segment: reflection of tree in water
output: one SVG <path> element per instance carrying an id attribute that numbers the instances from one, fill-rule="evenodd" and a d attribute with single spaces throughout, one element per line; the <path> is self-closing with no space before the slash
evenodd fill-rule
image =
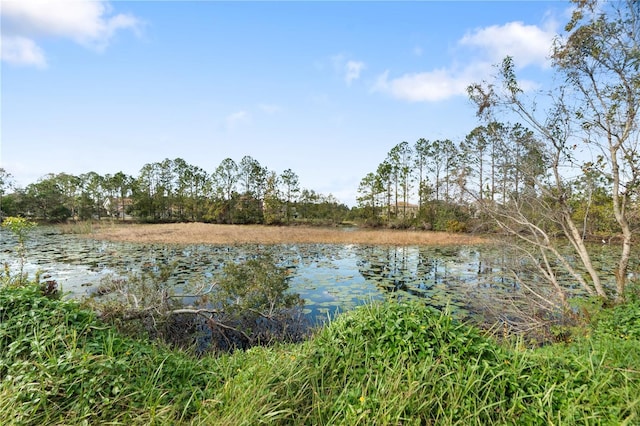
<path id="1" fill-rule="evenodd" d="M 397 281 L 397 277 L 394 276 L 397 270 L 395 263 L 397 256 L 393 256 L 396 249 L 392 247 L 372 246 L 360 246 L 357 250 L 358 255 L 357 266 L 362 276 L 367 280 L 375 282 L 384 291 L 392 292 L 396 291 L 405 284 Z M 393 283 L 393 285 L 388 284 Z"/>
<path id="2" fill-rule="evenodd" d="M 478 292 L 506 291 L 511 293 L 516 287 L 511 271 L 518 265 L 512 253 L 503 246 L 491 251 L 484 247 L 403 247 L 359 246 L 358 251 L 358 268 L 362 276 L 368 281 L 373 283 L 384 293 L 394 298 L 418 297 L 425 300 L 429 305 L 439 308 L 449 305 L 472 309 L 472 295 Z"/>
<path id="3" fill-rule="evenodd" d="M 520 290 L 514 278 L 514 272 L 518 272 L 520 278 L 537 287 L 541 284 L 535 280 L 535 261 L 526 257 L 507 243 L 498 245 L 441 247 L 411 246 L 407 247 L 319 244 L 288 244 L 272 245 L 250 244 L 227 245 L 195 244 L 189 245 L 130 243 L 115 243 L 92 240 L 71 235 L 54 234 L 43 227 L 34 231 L 33 244 L 29 246 L 29 259 L 33 265 L 56 274 L 60 265 L 86 265 L 98 273 L 86 278 L 82 269 L 72 277 L 75 294 L 86 294 L 89 288 L 83 285 L 97 275 L 94 285 L 105 274 L 125 275 L 143 273 L 158 273 L 166 268 L 172 271 L 167 281 L 176 292 L 202 282 L 211 283 L 218 272 L 227 264 L 239 262 L 264 254 L 271 255 L 279 266 L 286 267 L 301 292 L 318 307 L 331 309 L 335 306 L 357 305 L 373 293 L 396 298 L 421 297 L 434 306 L 443 306 L 454 300 L 468 302 L 484 298 L 495 304 L 494 292 L 503 292 L 500 296 L 511 296 Z M 3 233 L 0 237 L 0 263 L 11 262 L 14 242 Z M 603 262 L 611 247 L 602 248 Z"/>
<path id="4" fill-rule="evenodd" d="M 407 247 L 359 246 L 358 251 L 358 268 L 362 276 L 367 280 L 374 283 L 382 291 L 395 298 L 416 297 L 429 300 L 430 305 L 442 307 L 446 304 L 447 283 L 452 278 L 447 266 L 447 257 L 455 258 L 459 252 L 455 249 L 448 249 L 440 253 L 432 248 L 424 247 Z"/>
<path id="5" fill-rule="evenodd" d="M 476 286 L 479 288 L 511 292 L 518 289 L 517 281 L 514 278 L 514 272 L 523 277 L 526 276 L 526 262 L 517 253 L 507 245 L 501 245 L 490 248 L 484 247 L 482 250 L 477 248 L 470 249 L 470 257 L 474 258 L 477 265 L 476 274 Z"/>

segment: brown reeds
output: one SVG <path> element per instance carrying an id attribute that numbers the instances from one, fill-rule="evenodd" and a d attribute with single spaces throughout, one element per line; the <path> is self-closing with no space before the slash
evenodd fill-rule
<path id="1" fill-rule="evenodd" d="M 91 237 L 106 240 L 133 242 L 189 244 L 193 243 L 214 244 L 243 244 L 247 243 L 266 244 L 310 243 L 387 245 L 455 245 L 478 244 L 486 241 L 481 237 L 467 234 L 409 230 L 382 230 L 351 228 L 325 228 L 294 226 L 226 225 L 196 223 L 173 224 L 118 225 L 94 227 Z"/>

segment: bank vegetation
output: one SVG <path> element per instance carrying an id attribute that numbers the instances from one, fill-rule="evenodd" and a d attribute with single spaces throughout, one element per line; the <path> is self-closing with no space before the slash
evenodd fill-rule
<path id="1" fill-rule="evenodd" d="M 566 342 L 529 350 L 519 341 L 500 340 L 451 318 L 447 312 L 436 312 L 419 303 L 373 304 L 341 315 L 303 343 L 254 348 L 225 355 L 196 357 L 188 350 L 173 349 L 159 342 L 124 336 L 74 301 L 63 300 L 33 284 L 15 286 L 3 282 L 0 292 L 0 423 L 8 425 L 64 424 L 111 424 L 134 425 L 163 424 L 220 425 L 284 424 L 299 425 L 439 424 L 444 425 L 528 424 L 636 424 L 640 418 L 640 302 L 636 300 L 600 314 Z"/>

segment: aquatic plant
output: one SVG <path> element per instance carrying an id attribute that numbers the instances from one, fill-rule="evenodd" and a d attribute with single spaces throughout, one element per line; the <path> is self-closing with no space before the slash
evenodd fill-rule
<path id="1" fill-rule="evenodd" d="M 26 262 L 26 243 L 30 232 L 37 224 L 21 217 L 15 217 L 11 216 L 5 218 L 2 222 L 1 226 L 10 230 L 16 238 L 18 242 L 16 249 L 20 262 L 19 267 L 20 269 L 17 283 L 22 284 L 26 281 L 26 277 L 24 275 L 24 265 Z"/>

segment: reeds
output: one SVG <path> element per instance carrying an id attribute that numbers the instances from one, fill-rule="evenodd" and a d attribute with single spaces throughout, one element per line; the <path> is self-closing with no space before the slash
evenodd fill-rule
<path id="1" fill-rule="evenodd" d="M 197 223 L 188 223 L 184 224 L 151 224 L 96 227 L 90 237 L 115 241 L 154 243 L 203 244 L 245 244 L 250 243 L 265 244 L 314 243 L 339 244 L 388 245 L 457 245 L 480 244 L 487 241 L 484 238 L 469 234 L 405 230 L 379 230 L 352 228 L 324 228 L 297 226 L 282 227 L 255 225 L 224 225 Z"/>

